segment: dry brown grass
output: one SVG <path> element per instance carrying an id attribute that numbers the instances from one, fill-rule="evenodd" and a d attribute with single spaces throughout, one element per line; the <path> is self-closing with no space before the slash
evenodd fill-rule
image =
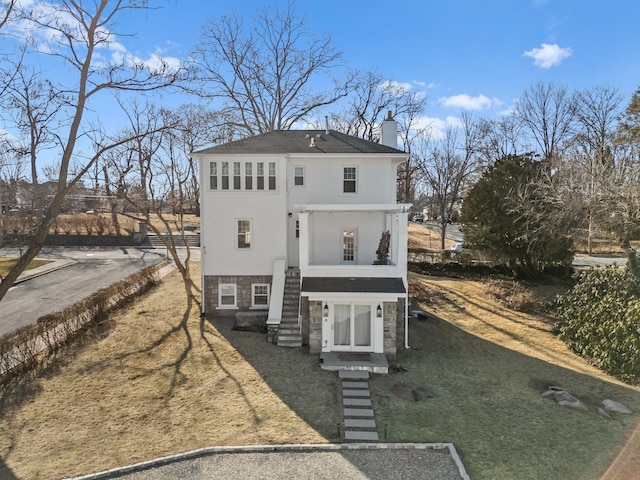
<path id="1" fill-rule="evenodd" d="M 16 258 L 12 258 L 0 257 L 0 276 L 4 277 L 8 274 L 11 269 L 17 263 L 18 259 Z M 35 259 L 28 264 L 25 271 L 50 263 L 50 261 L 41 259 Z"/>
<path id="2" fill-rule="evenodd" d="M 301 350 L 286 350 L 267 343 L 263 334 L 233 331 L 227 322 L 200 320 L 198 308 L 194 303 L 185 313 L 186 299 L 180 277 L 174 273 L 158 288 L 114 316 L 79 347 L 65 353 L 56 365 L 43 375 L 3 392 L 0 398 L 0 478 L 49 479 L 92 472 L 212 445 L 280 444 L 285 443 L 324 443 L 334 440 L 335 425 L 340 419 L 337 377 L 318 368 L 316 358 Z M 296 368 L 296 376 L 289 375 Z"/>
<path id="3" fill-rule="evenodd" d="M 502 300 L 495 298 L 494 284 L 462 279 L 453 279 L 442 277 L 427 277 L 409 272 L 409 281 L 417 295 L 422 298 L 421 306 L 452 323 L 466 332 L 505 348 L 557 365 L 562 365 L 575 371 L 623 385 L 589 364 L 585 360 L 571 352 L 562 341 L 552 334 L 554 319 L 550 316 L 528 313 L 505 307 Z M 426 296 L 417 291 L 427 292 Z"/>
<path id="4" fill-rule="evenodd" d="M 430 228 L 428 225 L 417 223 L 409 223 L 408 226 L 409 237 L 408 244 L 408 249 L 416 251 L 440 251 L 440 232 Z M 453 241 L 447 238 L 445 242 L 445 249 L 449 249 L 453 245 Z"/>

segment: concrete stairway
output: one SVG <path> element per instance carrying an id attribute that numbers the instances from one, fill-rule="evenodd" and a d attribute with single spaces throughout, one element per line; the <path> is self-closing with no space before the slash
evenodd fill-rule
<path id="1" fill-rule="evenodd" d="M 376 442 L 379 440 L 377 430 L 368 383 L 369 375 L 369 371 L 357 370 L 339 370 L 339 377 L 342 381 L 344 439 L 351 441 L 363 441 Z"/>
<path id="2" fill-rule="evenodd" d="M 302 336 L 300 332 L 300 327 L 298 319 L 299 313 L 300 291 L 300 271 L 296 268 L 289 268 L 285 274 L 285 285 L 283 302 L 282 317 L 278 330 L 277 341 L 277 346 L 290 347 L 302 347 Z"/>
<path id="3" fill-rule="evenodd" d="M 149 234 L 147 237 L 148 243 L 154 248 L 166 248 L 161 238 L 154 234 Z M 193 247 L 200 247 L 200 235 L 196 233 L 186 233 L 186 239 L 189 245 Z M 175 243 L 176 247 L 184 247 L 185 243 L 182 235 L 175 233 L 177 234 L 173 234 L 173 239 Z"/>

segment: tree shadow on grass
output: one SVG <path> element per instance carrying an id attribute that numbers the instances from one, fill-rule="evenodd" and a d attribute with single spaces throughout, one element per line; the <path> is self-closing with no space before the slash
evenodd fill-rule
<path id="1" fill-rule="evenodd" d="M 0 457 L 0 478 L 4 480 L 19 480 L 8 466 L 4 463 L 2 459 Z"/>
<path id="2" fill-rule="evenodd" d="M 294 348 L 282 348 L 266 341 L 266 334 L 262 333 L 234 330 L 232 318 L 202 316 L 201 325 L 202 335 L 218 332 L 253 367 L 275 395 L 326 440 L 332 442 L 341 441 L 336 425 L 342 421 L 341 398 L 341 385 L 336 373 L 320 369 L 318 355 L 309 354 L 308 347 Z M 211 351 L 215 356 L 215 349 L 211 342 L 207 341 Z"/>

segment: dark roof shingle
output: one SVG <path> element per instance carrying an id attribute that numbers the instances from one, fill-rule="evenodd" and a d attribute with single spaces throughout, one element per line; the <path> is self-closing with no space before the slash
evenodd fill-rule
<path id="1" fill-rule="evenodd" d="M 327 132 L 323 130 L 277 130 L 193 152 L 199 154 L 266 154 L 301 153 L 351 154 L 355 153 L 400 154 L 404 153 L 398 149 L 331 130 Z"/>
<path id="2" fill-rule="evenodd" d="M 304 277 L 301 291 L 306 292 L 314 292 L 331 293 L 335 292 L 354 293 L 385 293 L 404 294 L 405 290 L 402 278 L 355 277 L 357 278 L 343 277 Z"/>

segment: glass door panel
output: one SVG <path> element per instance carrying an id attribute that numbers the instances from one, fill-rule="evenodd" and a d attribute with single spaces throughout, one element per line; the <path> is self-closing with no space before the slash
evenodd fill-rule
<path id="1" fill-rule="evenodd" d="M 360 347 L 371 346 L 371 313 L 372 309 L 371 305 L 354 305 L 354 347 Z"/>
<path id="2" fill-rule="evenodd" d="M 333 324 L 334 346 L 349 346 L 351 343 L 351 305 L 338 305 L 334 305 L 334 322 Z"/>

